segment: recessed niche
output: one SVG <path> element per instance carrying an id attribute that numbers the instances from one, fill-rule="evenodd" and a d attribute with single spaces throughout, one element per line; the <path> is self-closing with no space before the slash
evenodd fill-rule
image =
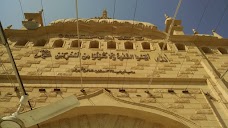
<path id="1" fill-rule="evenodd" d="M 22 40 L 20 40 L 16 42 L 15 46 L 26 46 L 26 45 L 28 41 L 29 40 L 24 39 Z"/>
<path id="2" fill-rule="evenodd" d="M 40 39 L 42 40 L 38 40 L 35 44 L 34 42 L 34 46 L 46 46 L 44 45 L 48 42 L 44 39 Z"/>
<path id="3" fill-rule="evenodd" d="M 163 49 L 163 45 L 164 46 L 164 50 L 167 50 L 167 44 L 161 43 L 158 44 L 161 50 Z"/>
<path id="4" fill-rule="evenodd" d="M 133 49 L 133 43 L 131 42 L 126 42 L 124 43 L 125 49 Z"/>
<path id="5" fill-rule="evenodd" d="M 224 48 L 219 47 L 218 50 L 219 50 L 221 54 L 228 54 L 227 50 Z"/>
<path id="6" fill-rule="evenodd" d="M 176 48 L 179 50 L 184 51 L 185 49 L 185 45 L 181 44 L 175 44 Z"/>
<path id="7" fill-rule="evenodd" d="M 64 42 L 64 41 L 60 39 L 61 40 L 55 40 L 53 44 L 54 49 L 55 48 L 59 48 L 63 46 Z"/>
<path id="8" fill-rule="evenodd" d="M 144 43 L 141 43 L 143 50 L 150 50 L 150 43 L 146 42 L 142 42 Z"/>
<path id="9" fill-rule="evenodd" d="M 89 47 L 90 48 L 99 48 L 99 42 L 97 41 L 91 41 Z"/>
<path id="10" fill-rule="evenodd" d="M 112 41 L 108 41 L 110 42 L 107 42 L 107 49 L 116 49 L 116 42 Z"/>
<path id="11" fill-rule="evenodd" d="M 82 43 L 82 41 L 78 40 L 74 40 L 73 42 L 72 40 L 70 47 L 75 48 L 80 48 Z"/>
<path id="12" fill-rule="evenodd" d="M 212 54 L 213 53 L 211 49 L 207 47 L 203 47 L 201 48 L 202 50 L 205 54 Z"/>

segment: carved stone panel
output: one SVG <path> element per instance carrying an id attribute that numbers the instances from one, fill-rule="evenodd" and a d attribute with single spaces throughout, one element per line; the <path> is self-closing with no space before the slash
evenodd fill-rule
<path id="1" fill-rule="evenodd" d="M 206 116 L 204 115 L 191 115 L 190 119 L 195 120 L 207 120 Z"/>
<path id="2" fill-rule="evenodd" d="M 185 108 L 184 107 L 184 105 L 182 104 L 168 104 L 167 107 L 168 108 L 181 109 Z"/>
<path id="3" fill-rule="evenodd" d="M 185 98 L 181 98 L 177 99 L 174 99 L 174 103 L 190 103 L 190 100 Z"/>
<path id="4" fill-rule="evenodd" d="M 196 114 L 213 114 L 212 110 L 210 109 L 199 109 L 201 110 L 196 110 Z"/>
<path id="5" fill-rule="evenodd" d="M 156 99 L 154 98 L 141 98 L 140 101 L 140 103 L 155 103 L 156 101 Z"/>

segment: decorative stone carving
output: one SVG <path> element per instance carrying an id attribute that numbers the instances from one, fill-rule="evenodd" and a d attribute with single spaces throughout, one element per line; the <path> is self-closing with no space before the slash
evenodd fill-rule
<path id="1" fill-rule="evenodd" d="M 156 99 L 154 98 L 141 98 L 140 101 L 140 103 L 155 103 L 156 101 Z"/>
<path id="2" fill-rule="evenodd" d="M 181 98 L 177 99 L 174 99 L 174 103 L 190 103 L 190 100 L 185 98 Z"/>
<path id="3" fill-rule="evenodd" d="M 190 119 L 195 120 L 207 120 L 206 116 L 204 115 L 192 115 L 191 114 Z"/>
<path id="4" fill-rule="evenodd" d="M 168 104 L 167 107 L 168 108 L 181 109 L 185 108 L 184 107 L 184 105 L 182 104 Z"/>
<path id="5" fill-rule="evenodd" d="M 213 114 L 212 110 L 210 109 L 199 109 L 201 110 L 196 110 L 196 114 Z"/>

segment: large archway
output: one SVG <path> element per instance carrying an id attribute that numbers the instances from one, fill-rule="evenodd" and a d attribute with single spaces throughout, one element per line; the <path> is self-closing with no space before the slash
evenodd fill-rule
<path id="1" fill-rule="evenodd" d="M 107 106 L 84 106 L 82 107 L 74 108 L 74 109 L 56 117 L 53 119 L 45 122 L 41 126 L 41 128 L 166 128 L 170 127 L 181 128 L 187 128 L 189 127 L 180 122 L 182 121 L 177 121 L 164 116 L 153 113 L 151 113 L 144 111 L 133 109 L 121 107 Z"/>

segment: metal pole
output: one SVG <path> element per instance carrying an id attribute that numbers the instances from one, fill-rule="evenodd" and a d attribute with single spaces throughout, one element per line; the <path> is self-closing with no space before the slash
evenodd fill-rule
<path id="1" fill-rule="evenodd" d="M 7 41 L 7 39 L 4 33 L 3 28 L 1 22 L 0 23 L 0 35 L 3 45 L 6 47 L 7 51 L 8 54 L 12 65 L 14 71 L 16 76 L 16 78 L 18 82 L 20 87 L 23 94 L 23 95 L 27 95 L 27 94 L 24 87 L 20 76 L 17 68 L 13 57 L 12 54 L 11 50 Z"/>

